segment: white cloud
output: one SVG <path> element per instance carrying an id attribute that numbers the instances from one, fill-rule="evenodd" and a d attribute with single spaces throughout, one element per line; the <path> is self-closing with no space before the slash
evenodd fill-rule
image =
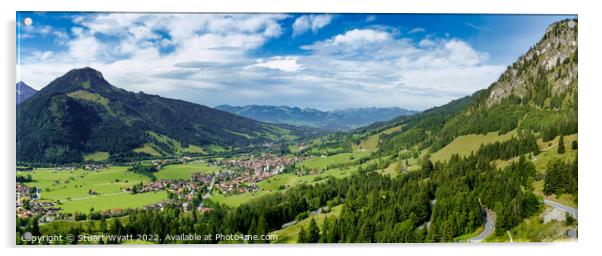
<path id="1" fill-rule="evenodd" d="M 36 51 L 32 52 L 33 57 L 40 60 L 40 61 L 44 61 L 53 56 L 53 52 L 51 51 L 45 51 L 43 52 L 39 51 Z"/>
<path id="2" fill-rule="evenodd" d="M 459 66 L 472 66 L 477 65 L 486 61 L 489 57 L 488 53 L 483 52 L 479 52 L 475 50 L 469 45 L 465 42 L 458 39 L 452 39 L 444 42 L 443 47 L 446 58 L 451 64 Z"/>
<path id="3" fill-rule="evenodd" d="M 294 72 L 299 70 L 303 68 L 302 67 L 301 65 L 297 63 L 298 57 L 292 57 L 290 56 L 286 57 L 276 56 L 278 57 L 273 57 L 268 60 L 259 60 L 257 64 L 253 66 L 280 70 L 288 72 Z"/>
<path id="4" fill-rule="evenodd" d="M 400 106 L 418 109 L 434 106 L 471 93 L 487 86 L 496 79 L 505 67 L 487 64 L 488 54 L 476 50 L 468 43 L 456 38 L 441 38 L 425 37 L 417 39 L 401 37 L 396 31 L 381 27 L 351 29 L 301 47 L 305 54 L 255 57 L 253 53 L 269 40 L 282 34 L 281 22 L 287 15 L 157 14 L 123 14 L 115 13 L 86 16 L 78 19 L 81 28 L 74 28 L 65 45 L 68 49 L 63 52 L 51 52 L 39 51 L 23 58 L 20 69 L 20 79 L 39 88 L 71 69 L 88 65 L 100 70 L 108 81 L 117 86 L 132 91 L 143 91 L 210 105 L 226 104 L 262 104 L 307 106 L 327 109 L 332 108 L 371 106 Z M 308 23 L 298 25 L 297 31 L 317 31 L 329 23 L 333 17 L 305 15 L 294 20 Z M 101 40 L 102 36 L 115 38 L 112 40 Z"/>
<path id="5" fill-rule="evenodd" d="M 427 31 L 424 28 L 420 27 L 416 27 L 414 28 L 409 31 L 408 30 L 408 34 L 412 34 L 424 32 Z"/>
<path id="6" fill-rule="evenodd" d="M 418 45 L 421 47 L 425 48 L 430 47 L 435 45 L 435 42 L 429 39 L 430 38 L 425 38 L 420 40 Z"/>
<path id="7" fill-rule="evenodd" d="M 332 40 L 332 44 L 336 45 L 340 44 L 351 45 L 382 42 L 386 41 L 391 40 L 390 34 L 386 32 L 369 29 L 355 29 L 344 33 L 346 34 L 338 35 Z"/>
<path id="8" fill-rule="evenodd" d="M 293 26 L 293 37 L 303 34 L 310 30 L 314 33 L 320 29 L 326 26 L 331 22 L 333 17 L 330 15 L 304 15 L 299 17 L 294 21 Z"/>
<path id="9" fill-rule="evenodd" d="M 19 31 L 18 35 L 20 39 L 29 39 L 39 37 L 47 37 L 51 35 L 55 36 L 57 43 L 61 43 L 69 37 L 64 31 L 56 29 L 50 26 L 46 25 L 31 25 L 27 26 L 22 24 L 23 23 L 18 23 Z"/>
<path id="10" fill-rule="evenodd" d="M 69 47 L 68 56 L 69 58 L 76 62 L 90 63 L 96 61 L 97 54 L 100 54 L 101 44 L 96 39 L 93 34 L 87 32 L 80 28 L 74 28 L 72 32 L 75 34 L 75 39 L 68 42 L 68 49 Z"/>
<path id="11" fill-rule="evenodd" d="M 25 80 L 35 84 L 44 85 L 73 68 L 89 66 L 99 69 L 108 77 L 112 77 L 115 85 L 136 91 L 143 90 L 148 92 L 175 91 L 182 85 L 183 79 L 169 78 L 148 79 L 158 86 L 150 86 L 147 81 L 133 80 L 133 76 L 160 77 L 166 73 L 179 73 L 182 68 L 175 67 L 179 63 L 194 61 L 205 61 L 227 63 L 245 62 L 248 51 L 255 49 L 271 38 L 279 36 L 282 32 L 279 21 L 288 16 L 279 14 L 269 15 L 165 14 L 132 14 L 112 13 L 76 17 L 78 25 L 71 30 L 72 38 L 66 42 L 67 51 L 54 54 L 54 58 L 41 63 L 24 59 L 21 69 Z M 193 81 L 185 84 L 195 87 L 209 88 L 214 86 L 207 83 Z M 160 52 L 164 47 L 173 47 L 169 52 Z M 111 40 L 101 40 L 98 36 L 111 37 Z M 212 74 L 194 74 L 202 78 Z"/>
<path id="12" fill-rule="evenodd" d="M 390 106 L 415 106 L 419 108 L 442 104 L 456 98 L 470 94 L 487 86 L 494 81 L 505 68 L 501 65 L 487 65 L 488 54 L 474 49 L 466 42 L 456 38 L 424 38 L 417 40 L 396 37 L 393 33 L 379 30 L 355 29 L 303 47 L 313 53 L 298 60 L 306 69 L 301 73 L 310 75 L 311 83 L 320 83 L 324 88 L 337 89 L 339 95 L 346 95 L 345 99 L 361 99 L 363 105 Z M 358 104 L 350 101 L 345 104 Z"/>

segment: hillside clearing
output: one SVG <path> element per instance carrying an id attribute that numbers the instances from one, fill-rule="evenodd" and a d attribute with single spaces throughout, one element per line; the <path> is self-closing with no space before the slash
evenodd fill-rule
<path id="1" fill-rule="evenodd" d="M 431 158 L 434 162 L 439 161 L 445 161 L 449 159 L 452 154 L 459 154 L 460 156 L 464 156 L 468 155 L 472 152 L 478 150 L 481 145 L 494 143 L 497 142 L 502 142 L 511 139 L 516 133 L 515 129 L 512 131 L 501 135 L 496 132 L 491 132 L 484 135 L 482 134 L 475 134 L 465 135 L 457 137 L 450 143 L 444 147 L 433 154 Z"/>

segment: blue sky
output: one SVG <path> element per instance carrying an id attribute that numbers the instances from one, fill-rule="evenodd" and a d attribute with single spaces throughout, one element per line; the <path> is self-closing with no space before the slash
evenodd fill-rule
<path id="1" fill-rule="evenodd" d="M 34 22 L 29 26 L 17 22 L 18 78 L 38 90 L 70 69 L 88 66 L 98 69 L 112 85 L 136 92 L 140 91 L 212 106 L 223 104 L 240 105 L 254 104 L 310 107 L 327 110 L 352 107 L 395 106 L 419 110 L 442 104 L 488 86 L 497 79 L 504 69 L 541 38 L 548 24 L 573 16 L 531 15 L 458 15 L 362 14 L 185 14 L 17 12 L 17 21 L 29 18 Z"/>

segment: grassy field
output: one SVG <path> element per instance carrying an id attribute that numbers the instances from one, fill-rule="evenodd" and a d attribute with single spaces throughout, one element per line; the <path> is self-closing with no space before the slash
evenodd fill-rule
<path id="1" fill-rule="evenodd" d="M 193 173 L 215 173 L 220 169 L 217 167 L 209 166 L 203 162 L 192 162 L 186 164 L 168 165 L 166 166 L 158 172 L 155 173 L 155 177 L 158 179 L 189 179 Z"/>
<path id="2" fill-rule="evenodd" d="M 103 105 L 103 106 L 108 108 L 108 106 L 109 100 L 105 98 L 100 95 L 88 92 L 89 91 L 81 90 L 76 90 L 78 91 L 74 91 L 67 94 L 68 96 L 77 99 L 79 99 L 94 102 Z"/>
<path id="3" fill-rule="evenodd" d="M 378 170 L 377 172 L 383 175 L 388 175 L 392 177 L 395 177 L 400 174 L 400 170 L 399 172 L 401 165 L 398 163 L 391 163 L 388 167 L 383 170 Z"/>
<path id="4" fill-rule="evenodd" d="M 56 170 L 52 168 L 46 168 L 36 169 L 30 173 L 34 181 L 27 183 L 28 186 L 41 188 L 40 189 L 42 199 L 58 200 L 65 201 L 69 199 L 75 199 L 89 196 L 88 191 L 93 190 L 100 194 L 109 194 L 119 192 L 123 189 L 141 181 L 145 182 L 149 180 L 147 177 L 139 174 L 128 172 L 126 167 L 115 166 L 93 172 L 79 169 L 73 171 L 63 170 Z"/>
<path id="5" fill-rule="evenodd" d="M 349 153 L 343 153 L 330 156 L 326 157 L 317 157 L 307 160 L 303 161 L 302 163 L 298 164 L 299 167 L 303 167 L 309 169 L 314 169 L 318 170 L 327 169 L 328 166 L 332 164 L 344 163 L 360 159 L 360 158 L 369 156 L 371 152 L 362 151 L 357 152 Z"/>
<path id="6" fill-rule="evenodd" d="M 358 144 L 356 144 L 352 145 L 353 152 L 354 151 L 360 151 L 362 150 L 373 151 L 377 149 L 379 140 L 379 136 L 382 134 L 390 134 L 397 131 L 401 130 L 402 126 L 397 126 L 385 130 L 379 133 L 369 136 Z"/>
<path id="7" fill-rule="evenodd" d="M 297 185 L 299 180 L 299 176 L 292 174 L 287 173 L 285 174 L 276 175 L 268 179 L 262 181 L 257 184 L 259 187 L 265 190 L 279 190 L 280 186 L 283 186 L 288 187 Z"/>
<path id="8" fill-rule="evenodd" d="M 398 126 L 392 127 L 388 129 L 387 129 L 380 133 L 387 135 L 390 134 L 394 132 L 400 131 L 401 129 L 404 125 L 400 125 Z"/>
<path id="9" fill-rule="evenodd" d="M 244 203 L 270 193 L 271 192 L 269 192 L 265 190 L 261 190 L 257 192 L 250 192 L 234 195 L 227 195 L 219 194 L 214 192 L 211 197 L 210 199 L 213 201 L 233 207 L 239 206 L 240 205 Z M 277 191 L 273 191 L 272 193 L 276 192 Z"/>
<path id="10" fill-rule="evenodd" d="M 104 161 L 109 159 L 110 155 L 108 152 L 104 152 L 98 151 L 84 156 L 84 160 L 87 161 Z"/>
<path id="11" fill-rule="evenodd" d="M 56 170 L 53 168 L 42 168 L 33 170 L 31 173 L 33 181 L 27 183 L 27 186 L 34 187 L 38 187 L 40 191 L 41 200 L 60 201 L 59 207 L 63 208 L 65 212 L 70 212 L 81 211 L 88 212 L 91 206 L 98 210 L 103 209 L 138 207 L 160 201 L 167 198 L 165 193 L 148 193 L 133 195 L 128 193 L 122 192 L 123 189 L 129 187 L 138 182 L 148 182 L 149 178 L 139 174 L 128 172 L 126 167 L 115 166 L 97 171 L 86 171 L 79 169 L 73 171 L 65 170 Z M 91 190 L 97 193 L 97 195 L 89 195 Z"/>
<path id="12" fill-rule="evenodd" d="M 123 192 L 98 196 L 92 196 L 85 198 L 80 198 L 76 200 L 64 201 L 60 207 L 64 209 L 65 212 L 88 212 L 92 207 L 96 210 L 101 210 L 119 208 L 119 209 L 136 208 L 158 202 L 167 199 L 167 191 L 160 191 L 158 192 L 154 192 L 134 194 Z"/>
<path id="13" fill-rule="evenodd" d="M 564 136 L 565 152 L 564 154 L 557 154 L 558 146 L 559 136 L 548 142 L 544 142 L 540 139 L 538 143 L 541 153 L 536 156 L 534 160 L 535 165 L 537 170 L 544 173 L 546 169 L 549 162 L 555 159 L 561 159 L 566 162 L 572 161 L 576 158 L 577 154 L 577 150 L 572 149 L 571 144 L 573 141 L 577 140 L 577 134 L 572 134 L 570 135 Z"/>
<path id="14" fill-rule="evenodd" d="M 376 149 L 378 145 L 380 133 L 369 136 L 358 144 L 357 144 L 352 145 L 353 152 L 354 151 L 361 151 L 363 150 L 372 151 Z"/>
<path id="15" fill-rule="evenodd" d="M 137 148 L 133 150 L 134 152 L 139 153 L 144 153 L 149 154 L 149 155 L 158 157 L 163 155 L 160 152 L 153 148 L 151 144 L 145 144 L 143 147 Z"/>
<path id="16" fill-rule="evenodd" d="M 449 159 L 452 154 L 459 154 L 460 156 L 464 156 L 468 155 L 472 152 L 478 150 L 482 144 L 487 144 L 509 140 L 512 136 L 516 134 L 516 131 L 512 131 L 501 135 L 496 132 L 491 132 L 485 135 L 481 134 L 473 134 L 460 136 L 454 139 L 451 143 L 447 145 L 443 148 L 434 153 L 431 158 L 434 161 L 444 161 Z"/>
<path id="17" fill-rule="evenodd" d="M 201 147 L 194 145 L 188 145 L 187 147 L 183 147 L 181 143 L 180 142 L 165 135 L 158 134 L 154 132 L 150 131 L 146 132 L 155 139 L 160 142 L 169 145 L 171 145 L 176 152 L 197 153 L 205 153 L 205 152 Z"/>

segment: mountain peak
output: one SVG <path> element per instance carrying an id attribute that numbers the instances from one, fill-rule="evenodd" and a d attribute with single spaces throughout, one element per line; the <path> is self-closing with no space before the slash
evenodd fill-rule
<path id="1" fill-rule="evenodd" d="M 545 103 L 546 98 L 555 96 L 562 97 L 574 87 L 576 90 L 577 72 L 577 58 L 578 24 L 577 19 L 567 19 L 552 24 L 547 29 L 542 39 L 525 54 L 520 57 L 514 64 L 510 65 L 497 81 L 492 84 L 486 103 L 486 107 L 491 107 L 512 96 L 517 96 L 522 102 L 528 102 L 543 107 L 550 104 Z"/>
<path id="2" fill-rule="evenodd" d="M 18 104 L 35 94 L 38 91 L 32 88 L 24 82 L 20 81 L 16 83 L 16 103 Z"/>
<path id="3" fill-rule="evenodd" d="M 83 68 L 73 69 L 66 73 L 65 76 L 75 76 L 83 78 L 87 78 L 87 80 L 103 80 L 104 82 L 104 78 L 101 72 L 97 70 L 90 67 L 85 67 Z"/>
<path id="4" fill-rule="evenodd" d="M 56 79 L 43 89 L 44 91 L 63 92 L 69 92 L 79 90 L 84 90 L 100 92 L 104 92 L 108 91 L 113 90 L 114 87 L 108 82 L 104 78 L 101 72 L 95 69 L 88 67 L 73 69 L 68 72 L 62 76 Z"/>

